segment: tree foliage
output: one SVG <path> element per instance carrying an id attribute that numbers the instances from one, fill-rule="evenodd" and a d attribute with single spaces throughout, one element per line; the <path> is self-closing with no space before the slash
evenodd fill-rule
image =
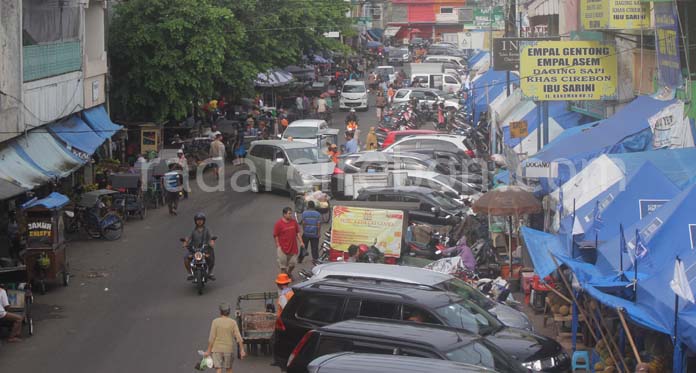
<path id="1" fill-rule="evenodd" d="M 302 62 L 302 57 L 318 51 L 343 48 L 336 40 L 323 37 L 323 33 L 329 31 L 350 32 L 350 19 L 345 17 L 349 4 L 341 0 L 131 0 L 118 5 L 110 27 L 109 50 L 112 80 L 111 101 L 118 117 L 130 120 L 162 120 L 183 118 L 196 100 L 212 97 L 216 92 L 233 92 L 247 95 L 257 74 L 272 67 L 281 67 Z"/>

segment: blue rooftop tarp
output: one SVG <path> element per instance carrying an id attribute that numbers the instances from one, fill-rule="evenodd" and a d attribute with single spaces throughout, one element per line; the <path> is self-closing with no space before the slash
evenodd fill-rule
<path id="1" fill-rule="evenodd" d="M 567 102 L 561 101 L 551 101 L 549 104 L 549 115 L 561 128 L 566 129 L 572 128 L 592 121 L 591 117 L 569 110 Z M 540 115 L 540 110 L 535 106 L 521 119 L 527 121 L 529 136 L 537 136 L 535 132 L 540 126 L 542 119 Z M 511 147 L 516 147 L 522 142 L 523 138 L 510 138 L 509 126 L 503 128 L 504 142 Z"/>
<path id="2" fill-rule="evenodd" d="M 374 40 L 378 41 L 381 40 L 384 30 L 380 28 L 375 28 L 367 30 L 367 34 Z"/>
<path id="3" fill-rule="evenodd" d="M 642 166 L 645 162 L 649 161 L 653 164 L 677 186 L 682 189 L 696 181 L 696 148 L 683 148 L 679 149 L 662 149 L 643 152 L 612 154 L 608 157 L 628 173 Z"/>
<path id="4" fill-rule="evenodd" d="M 525 162 L 535 161 L 552 162 L 560 160 L 564 161 L 558 167 L 558 181 L 554 184 L 559 185 L 571 178 L 570 171 L 572 166 L 576 170 L 581 170 L 587 161 L 605 153 L 616 153 L 637 152 L 651 150 L 651 142 L 652 134 L 648 119 L 677 101 L 674 100 L 661 101 L 648 96 L 639 96 L 610 118 L 603 120 L 599 124 L 586 127 L 581 131 L 561 138 L 550 147 L 546 147 Z M 551 191 L 546 182 L 541 184 L 545 192 Z"/>
<path id="5" fill-rule="evenodd" d="M 367 41 L 366 46 L 368 48 L 377 48 L 383 45 L 381 42 L 375 41 Z"/>
<path id="6" fill-rule="evenodd" d="M 21 205 L 21 209 L 27 209 L 38 206 L 43 207 L 47 209 L 57 209 L 62 207 L 69 203 L 70 201 L 68 197 L 62 194 L 55 192 L 53 192 L 46 197 L 41 199 L 34 198 L 28 201 Z"/>
<path id="7" fill-rule="evenodd" d="M 123 127 L 112 122 L 103 105 L 86 110 L 83 113 L 86 123 L 101 137 L 105 139 L 111 138 L 116 132 L 123 128 Z"/>
<path id="8" fill-rule="evenodd" d="M 567 257 L 567 245 L 565 245 L 561 236 L 555 235 L 540 231 L 527 227 L 521 227 L 520 231 L 524 240 L 525 245 L 534 265 L 534 270 L 542 279 L 558 269 L 552 258 L 552 255 L 558 257 Z"/>
<path id="9" fill-rule="evenodd" d="M 484 58 L 488 56 L 488 52 L 484 51 L 478 51 L 477 53 L 472 56 L 468 59 L 468 65 L 470 69 L 478 62 Z"/>
<path id="10" fill-rule="evenodd" d="M 490 69 L 474 80 L 471 86 L 471 95 L 473 96 L 474 114 L 473 123 L 478 123 L 479 117 L 482 112 L 487 112 L 489 104 L 502 94 L 506 94 L 507 72 L 503 71 L 497 71 Z M 519 76 L 512 74 L 510 76 L 510 84 L 519 86 Z"/>
<path id="11" fill-rule="evenodd" d="M 652 273 L 674 258 L 676 248 L 683 247 L 696 247 L 696 207 L 696 186 L 692 185 L 664 205 L 635 224 L 624 229 L 626 242 L 630 253 L 636 245 L 636 231 L 640 232 L 640 238 L 647 250 L 638 260 L 638 271 L 648 274 Z M 620 245 L 620 237 L 618 236 L 599 246 L 596 266 L 603 273 L 611 273 L 620 270 L 620 255 L 623 256 L 624 271 L 631 271 L 633 267 L 629 253 L 622 252 Z M 638 249 L 639 255 L 642 250 Z"/>
<path id="12" fill-rule="evenodd" d="M 587 240 L 607 241 L 619 235 L 619 225 L 623 224 L 624 228 L 631 226 L 676 196 L 681 191 L 667 177 L 650 162 L 646 162 L 639 169 L 634 171 L 622 180 L 616 183 L 584 205 L 576 207 L 576 227 L 581 227 Z M 573 221 L 572 216 L 566 216 L 562 223 L 566 231 L 572 230 Z M 598 207 L 601 223 L 595 224 L 595 214 Z"/>
<path id="13" fill-rule="evenodd" d="M 67 144 L 67 146 L 76 148 L 85 153 L 92 155 L 105 140 L 104 138 L 100 136 L 89 126 L 77 116 L 72 116 L 63 121 L 54 123 L 47 125 L 48 129 Z"/>

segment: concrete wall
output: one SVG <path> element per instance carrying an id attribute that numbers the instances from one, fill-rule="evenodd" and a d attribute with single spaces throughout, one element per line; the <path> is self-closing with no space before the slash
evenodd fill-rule
<path id="1" fill-rule="evenodd" d="M 67 116 L 73 113 L 81 111 L 84 106 L 84 81 L 82 72 L 78 71 L 57 76 L 24 83 L 24 91 L 23 96 L 28 111 L 34 114 L 25 114 L 25 122 L 33 126 L 40 126 Z"/>
<path id="2" fill-rule="evenodd" d="M 0 90 L 7 95 L 0 94 L 0 143 L 15 136 L 25 129 L 22 117 L 22 104 L 17 100 L 22 98 L 22 72 L 21 55 L 22 51 L 21 30 L 21 19 L 22 4 L 21 0 L 0 0 Z M 5 95 L 13 96 L 13 99 Z"/>
<path id="3" fill-rule="evenodd" d="M 84 108 L 87 109 L 105 103 L 105 83 L 107 71 L 107 58 L 105 44 L 105 9 L 106 3 L 102 1 L 91 0 L 88 4 L 84 11 L 85 17 L 84 58 L 83 69 L 85 77 L 84 86 Z"/>

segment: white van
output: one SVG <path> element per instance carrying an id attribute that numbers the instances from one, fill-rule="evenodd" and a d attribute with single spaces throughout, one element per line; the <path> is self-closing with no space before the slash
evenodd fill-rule
<path id="1" fill-rule="evenodd" d="M 432 55 L 425 58 L 424 62 L 431 62 L 435 63 L 442 62 L 448 62 L 453 63 L 463 68 L 467 67 L 467 62 L 461 57 L 454 56 L 436 55 Z"/>
<path id="2" fill-rule="evenodd" d="M 326 121 L 317 119 L 308 119 L 304 120 L 298 120 L 291 122 L 282 135 L 282 140 L 288 140 L 289 137 L 292 137 L 294 141 L 302 142 L 316 145 L 318 135 L 320 132 L 329 128 Z"/>
<path id="3" fill-rule="evenodd" d="M 339 103 L 339 107 L 341 110 L 354 108 L 355 109 L 361 109 L 368 110 L 368 96 L 365 81 L 349 80 L 344 83 L 340 96 Z"/>
<path id="4" fill-rule="evenodd" d="M 447 93 L 453 93 L 457 92 L 462 88 L 462 84 L 458 77 L 449 73 L 433 73 L 429 74 L 425 73 L 417 73 L 412 75 L 411 80 L 411 87 L 426 88 L 432 88 L 443 91 Z"/>

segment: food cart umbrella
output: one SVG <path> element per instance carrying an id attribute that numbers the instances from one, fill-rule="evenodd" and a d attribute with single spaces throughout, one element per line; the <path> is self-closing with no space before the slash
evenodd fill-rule
<path id="1" fill-rule="evenodd" d="M 512 216 L 516 216 L 535 213 L 542 211 L 542 206 L 539 200 L 529 191 L 519 186 L 502 186 L 486 193 L 472 205 L 473 212 L 482 213 L 492 216 L 509 216 L 509 226 L 510 230 L 508 250 L 509 260 L 509 277 L 512 273 Z"/>

